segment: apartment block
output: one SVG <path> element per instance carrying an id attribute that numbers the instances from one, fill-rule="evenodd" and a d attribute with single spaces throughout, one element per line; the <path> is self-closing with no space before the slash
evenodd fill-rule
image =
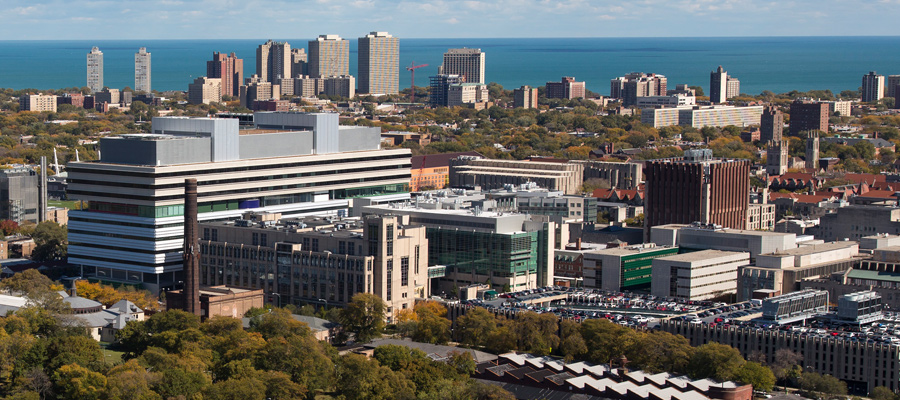
<path id="1" fill-rule="evenodd" d="M 103 77 L 104 73 L 103 53 L 95 46 L 87 55 L 87 86 L 91 92 L 97 92 L 103 89 L 104 85 Z"/>
<path id="2" fill-rule="evenodd" d="M 514 90 L 514 108 L 538 108 L 538 89 L 526 85 Z"/>
<path id="3" fill-rule="evenodd" d="M 269 39 L 267 42 L 259 46 L 256 51 L 256 73 L 262 82 L 268 82 L 276 84 L 278 79 L 287 79 L 292 78 L 293 58 L 291 47 L 289 43 L 285 42 L 276 42 Z"/>
<path id="4" fill-rule="evenodd" d="M 443 56 L 443 63 L 440 70 L 440 74 L 459 75 L 465 82 L 485 84 L 485 54 L 479 49 L 460 48 L 462 49 L 449 49 Z"/>
<path id="5" fill-rule="evenodd" d="M 690 126 L 698 129 L 706 126 L 719 127 L 731 126 L 743 127 L 760 124 L 763 112 L 763 106 L 747 106 L 739 107 L 723 105 L 715 106 L 687 106 L 656 108 L 645 108 L 641 110 L 641 122 L 658 128 L 675 125 Z"/>
<path id="6" fill-rule="evenodd" d="M 861 86 L 862 90 L 861 102 L 876 102 L 880 100 L 884 97 L 884 88 L 885 80 L 883 75 L 878 75 L 875 71 L 871 71 L 862 77 L 862 82 Z"/>
<path id="7" fill-rule="evenodd" d="M 214 52 L 212 61 L 207 61 L 207 76 L 210 78 L 217 78 L 222 80 L 222 95 L 235 96 L 240 96 L 240 87 L 244 81 L 243 68 L 243 59 L 237 58 L 234 52 L 228 55 L 217 52 Z"/>
<path id="8" fill-rule="evenodd" d="M 57 112 L 57 96 L 53 95 L 45 95 L 39 94 L 37 95 L 23 95 L 19 97 L 19 111 L 46 112 Z"/>
<path id="9" fill-rule="evenodd" d="M 476 103 L 483 103 L 489 101 L 489 92 L 486 85 L 475 83 L 460 83 L 449 85 L 448 90 L 447 106 L 450 107 L 461 106 Z"/>
<path id="10" fill-rule="evenodd" d="M 546 82 L 546 98 L 568 99 L 585 98 L 585 82 L 576 82 L 574 77 L 562 77 L 560 82 Z"/>
<path id="11" fill-rule="evenodd" d="M 308 47 L 309 51 L 309 63 L 308 68 L 310 76 L 316 78 L 335 76 L 344 76 L 349 75 L 349 41 L 337 35 L 321 35 L 315 40 L 309 41 Z"/>
<path id="12" fill-rule="evenodd" d="M 372 32 L 358 40 L 358 78 L 359 92 L 369 94 L 399 94 L 399 39 L 386 32 Z"/>
<path id="13" fill-rule="evenodd" d="M 790 134 L 794 136 L 799 136 L 802 132 L 811 131 L 815 131 L 828 132 L 830 112 L 830 105 L 826 103 L 822 102 L 802 100 L 798 100 L 791 103 L 790 110 Z"/>
<path id="14" fill-rule="evenodd" d="M 188 101 L 192 104 L 209 104 L 215 102 L 221 102 L 222 90 L 222 80 L 219 78 L 198 77 L 189 85 L 188 92 Z"/>
<path id="15" fill-rule="evenodd" d="M 622 100 L 622 105 L 626 107 L 637 105 L 637 97 L 656 96 L 665 96 L 667 93 L 667 78 L 663 75 L 649 73 L 633 72 L 621 77 L 619 77 L 611 80 L 611 86 L 610 97 L 617 98 Z"/>
<path id="16" fill-rule="evenodd" d="M 329 96 L 335 96 L 347 98 L 354 98 L 356 95 L 356 79 L 352 76 L 346 75 L 344 76 L 332 76 L 323 78 L 323 85 L 324 89 L 323 93 Z"/>
<path id="17" fill-rule="evenodd" d="M 146 51 L 146 47 L 141 47 L 137 53 L 135 53 L 135 83 L 134 90 L 139 92 L 150 93 L 151 91 L 151 53 Z"/>

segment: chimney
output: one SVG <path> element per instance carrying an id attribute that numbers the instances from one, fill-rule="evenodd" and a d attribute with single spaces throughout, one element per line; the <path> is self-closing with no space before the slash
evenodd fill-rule
<path id="1" fill-rule="evenodd" d="M 581 250 L 582 248 L 582 240 L 579 236 L 576 241 L 577 250 Z"/>
<path id="2" fill-rule="evenodd" d="M 201 315 L 201 310 L 199 298 L 199 257 L 197 191 L 197 179 L 190 178 L 185 180 L 184 231 L 183 265 L 184 275 L 184 287 L 182 291 L 184 304 L 184 311 L 199 316 Z"/>
<path id="3" fill-rule="evenodd" d="M 47 213 L 47 161 L 45 156 L 42 156 L 40 160 L 40 172 L 38 188 L 39 189 L 38 210 L 38 214 L 37 219 L 39 223 L 46 221 Z"/>

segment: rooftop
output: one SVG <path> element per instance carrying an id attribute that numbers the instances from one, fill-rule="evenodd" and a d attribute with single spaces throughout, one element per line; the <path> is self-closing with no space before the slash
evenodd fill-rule
<path id="1" fill-rule="evenodd" d="M 783 250 L 773 253 L 762 255 L 760 256 L 798 256 L 809 255 L 824 252 L 849 248 L 854 246 L 858 246 L 858 243 L 853 241 L 843 241 L 841 242 L 833 242 L 820 244 L 806 245 L 795 248 Z"/>
<path id="2" fill-rule="evenodd" d="M 699 251 L 685 253 L 657 258 L 661 260 L 687 262 L 702 261 L 721 257 L 725 257 L 741 255 L 745 256 L 749 261 L 749 253 L 745 252 L 736 252 L 716 250 L 703 250 Z"/>

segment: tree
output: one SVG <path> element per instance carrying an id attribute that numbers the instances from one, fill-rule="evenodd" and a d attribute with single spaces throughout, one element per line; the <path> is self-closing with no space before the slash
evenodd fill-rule
<path id="1" fill-rule="evenodd" d="M 413 337 L 415 341 L 437 344 L 442 344 L 447 343 L 450 339 L 450 331 L 451 321 L 444 317 L 447 313 L 447 308 L 437 302 L 431 301 L 420 302 L 413 308 L 417 317 L 417 322 Z"/>
<path id="2" fill-rule="evenodd" d="M 40 292 L 53 292 L 63 290 L 62 285 L 56 283 L 46 276 L 41 273 L 36 269 L 29 269 L 0 281 L 0 288 L 8 291 L 21 293 L 30 296 Z"/>
<path id="3" fill-rule="evenodd" d="M 57 391 L 61 398 L 87 400 L 101 400 L 105 396 L 107 380 L 105 376 L 99 373 L 91 371 L 76 364 L 62 365 L 54 374 L 54 381 L 56 381 Z"/>
<path id="4" fill-rule="evenodd" d="M 869 395 L 872 400 L 893 400 L 897 398 L 894 392 L 890 389 L 884 386 L 878 386 L 873 389 Z"/>
<path id="5" fill-rule="evenodd" d="M 295 320 L 289 312 L 282 308 L 275 308 L 264 314 L 254 317 L 250 321 L 250 330 L 254 332 L 259 332 L 266 339 L 279 336 L 284 337 L 295 335 L 305 336 L 311 334 L 311 331 L 306 323 Z"/>
<path id="6" fill-rule="evenodd" d="M 682 373 L 687 370 L 687 366 L 694 352 L 688 341 L 685 337 L 671 334 L 667 332 L 656 331 L 652 332 L 639 334 L 626 354 L 632 365 L 650 372 L 669 372 Z"/>
<path id="7" fill-rule="evenodd" d="M 159 380 L 159 374 L 152 373 L 138 363 L 137 360 L 132 359 L 111 369 L 107 375 L 108 398 L 111 400 L 124 400 L 128 399 L 149 400 L 161 399 L 160 395 L 153 391 L 151 387 Z"/>
<path id="8" fill-rule="evenodd" d="M 52 221 L 44 221 L 37 225 L 32 236 L 35 242 L 36 246 L 32 254 L 32 258 L 37 261 L 46 261 L 64 259 L 67 255 L 67 229 Z"/>
<path id="9" fill-rule="evenodd" d="M 16 222 L 11 220 L 4 220 L 0 222 L 0 231 L 2 231 L 3 235 L 7 236 L 12 235 L 18 231 L 20 225 Z"/>
<path id="10" fill-rule="evenodd" d="M 411 399 L 415 397 L 415 389 L 412 383 L 401 374 L 393 371 L 387 367 L 379 365 L 377 361 L 368 359 L 364 356 L 350 353 L 341 357 L 338 364 L 338 378 L 341 383 L 338 389 L 341 395 L 348 400 L 355 400 L 370 399 L 374 400 L 403 399 Z"/>
<path id="11" fill-rule="evenodd" d="M 690 376 L 695 379 L 711 378 L 721 381 L 726 381 L 734 379 L 739 368 L 743 365 L 745 361 L 738 350 L 730 346 L 713 342 L 697 347 L 687 366 L 687 371 Z"/>
<path id="12" fill-rule="evenodd" d="M 514 321 L 515 322 L 513 330 L 517 338 L 517 348 L 524 351 L 537 355 L 549 355 L 554 348 L 559 344 L 558 329 L 558 316 L 549 313 L 543 314 L 539 314 L 529 311 L 528 312 L 520 313 Z"/>
<path id="13" fill-rule="evenodd" d="M 734 376 L 735 379 L 741 382 L 752 385 L 754 389 L 764 391 L 772 390 L 775 383 L 775 376 L 769 368 L 757 362 L 746 362 L 737 370 Z"/>
<path id="14" fill-rule="evenodd" d="M 359 293 L 353 296 L 351 300 L 340 314 L 341 323 L 348 332 L 354 333 L 358 342 L 367 342 L 375 338 L 380 337 L 385 325 L 385 304 L 381 298 L 376 295 L 369 293 Z"/>
<path id="15" fill-rule="evenodd" d="M 494 315 L 489 311 L 480 307 L 476 307 L 467 311 L 465 315 L 458 317 L 456 330 L 457 334 L 457 338 L 463 345 L 473 347 L 471 346 L 484 347 L 488 339 L 497 328 L 497 321 Z"/>
<path id="16" fill-rule="evenodd" d="M 801 370 L 799 365 L 803 358 L 802 354 L 786 349 L 777 349 L 771 367 L 777 379 L 782 381 L 786 385 L 788 379 L 799 378 Z"/>
<path id="17" fill-rule="evenodd" d="M 578 323 L 570 320 L 564 320 L 560 322 L 560 343 L 559 350 L 568 362 L 580 357 L 588 351 L 585 341 L 581 335 L 580 328 Z"/>
<path id="18" fill-rule="evenodd" d="M 844 382 L 830 375 L 825 375 L 812 372 L 805 372 L 800 376 L 799 381 L 800 387 L 810 395 L 814 397 L 821 397 L 824 395 L 829 397 L 840 396 L 845 396 L 847 393 L 847 384 Z"/>

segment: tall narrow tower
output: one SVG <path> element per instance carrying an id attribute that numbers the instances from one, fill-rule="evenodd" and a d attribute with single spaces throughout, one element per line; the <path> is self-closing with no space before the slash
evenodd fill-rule
<path id="1" fill-rule="evenodd" d="M 183 266 L 184 274 L 184 283 L 183 296 L 185 311 L 199 316 L 201 315 L 199 283 L 199 241 L 198 233 L 197 180 L 193 178 L 185 179 L 184 230 Z"/>
<path id="2" fill-rule="evenodd" d="M 719 103 L 725 103 L 727 100 L 727 73 L 720 64 L 716 71 L 712 71 L 710 75 L 710 102 L 714 104 Z"/>
<path id="3" fill-rule="evenodd" d="M 787 142 L 780 139 L 767 142 L 767 151 L 766 172 L 768 175 L 777 176 L 782 175 L 787 172 L 788 166 L 788 152 L 789 146 Z"/>
<path id="4" fill-rule="evenodd" d="M 96 45 L 87 55 L 87 85 L 91 92 L 98 92 L 102 90 L 104 86 L 103 81 L 103 54 Z"/>
<path id="5" fill-rule="evenodd" d="M 145 47 L 141 47 L 137 53 L 135 53 L 135 82 L 134 91 L 143 92 L 149 93 L 151 90 L 151 53 L 147 52 Z"/>
<path id="6" fill-rule="evenodd" d="M 819 131 L 809 131 L 807 136 L 805 158 L 805 167 L 807 168 L 818 169 L 819 151 Z"/>
<path id="7" fill-rule="evenodd" d="M 763 143 L 767 143 L 770 141 L 780 142 L 783 138 L 783 129 L 784 121 L 782 112 L 776 106 L 768 106 L 763 111 L 761 117 L 760 128 L 761 134 L 760 141 Z"/>
<path id="8" fill-rule="evenodd" d="M 884 75 L 879 75 L 874 71 L 872 71 L 862 77 L 862 83 L 861 102 L 876 102 L 884 97 Z"/>
<path id="9" fill-rule="evenodd" d="M 260 79 L 264 82 L 276 83 L 281 78 L 292 78 L 292 57 L 290 44 L 286 42 L 276 42 L 269 40 L 264 44 L 260 45 L 257 49 L 256 68 L 256 72 Z"/>

